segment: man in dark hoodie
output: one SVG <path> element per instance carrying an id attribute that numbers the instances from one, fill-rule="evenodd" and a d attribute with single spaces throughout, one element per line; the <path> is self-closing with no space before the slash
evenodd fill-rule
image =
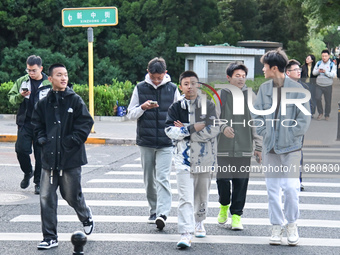
<path id="1" fill-rule="evenodd" d="M 81 186 L 81 166 L 87 164 L 86 152 L 84 144 L 90 132 L 94 122 L 86 107 L 81 97 L 68 87 L 68 74 L 65 66 L 61 64 L 53 64 L 49 69 L 49 80 L 52 84 L 52 89 L 45 98 L 39 101 L 35 106 L 32 118 L 32 123 L 35 127 L 34 131 L 37 138 L 37 142 L 42 146 L 42 163 L 41 186 L 40 200 L 43 241 L 38 245 L 38 249 L 49 249 L 58 246 L 57 225 L 57 196 L 56 191 L 59 185 L 61 195 L 76 212 L 79 219 L 83 224 L 85 234 L 89 235 L 93 232 L 94 224 L 90 208 L 86 205 Z"/>
<path id="2" fill-rule="evenodd" d="M 20 184 L 21 189 L 25 189 L 29 186 L 30 180 L 34 174 L 35 194 L 39 194 L 40 190 L 41 160 L 41 151 L 39 146 L 37 146 L 36 141 L 31 123 L 31 116 L 36 102 L 46 96 L 51 87 L 51 85 L 46 74 L 43 73 L 42 59 L 38 56 L 32 55 L 27 58 L 26 65 L 26 70 L 27 74 L 17 79 L 8 94 L 9 101 L 12 105 L 19 106 L 16 119 L 16 123 L 18 127 L 17 134 L 17 140 L 15 146 L 15 150 L 21 169 L 24 173 L 24 177 Z M 35 161 L 35 166 L 34 173 L 31 161 L 30 154 L 32 154 L 32 146 L 33 146 Z"/>

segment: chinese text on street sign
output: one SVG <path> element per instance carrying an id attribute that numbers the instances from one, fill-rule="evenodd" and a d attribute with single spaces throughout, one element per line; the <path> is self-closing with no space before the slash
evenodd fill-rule
<path id="1" fill-rule="evenodd" d="M 62 10 L 62 25 L 65 27 L 86 27 L 107 26 L 114 26 L 118 24 L 118 11 L 116 7 L 92 7 L 90 8 L 66 8 Z"/>

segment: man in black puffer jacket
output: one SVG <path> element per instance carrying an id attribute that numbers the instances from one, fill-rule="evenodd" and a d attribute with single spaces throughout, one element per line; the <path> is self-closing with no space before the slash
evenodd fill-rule
<path id="1" fill-rule="evenodd" d="M 148 72 L 145 77 L 145 81 L 141 82 L 135 87 L 128 109 L 128 118 L 134 120 L 138 119 L 137 124 L 137 138 L 136 140 L 141 152 L 141 161 L 144 172 L 144 181 L 148 203 L 150 208 L 150 216 L 147 223 L 156 223 L 158 229 L 163 230 L 167 216 L 171 209 L 171 187 L 169 182 L 171 169 L 172 157 L 172 142 L 166 135 L 164 131 L 166 118 L 168 109 L 173 102 L 177 101 L 180 96 L 176 85 L 172 83 L 170 77 L 167 73 L 165 60 L 162 58 L 154 58 L 149 62 L 147 70 Z"/>

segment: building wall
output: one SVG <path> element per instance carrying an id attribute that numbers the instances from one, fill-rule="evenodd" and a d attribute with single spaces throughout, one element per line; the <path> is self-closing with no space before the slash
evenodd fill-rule
<path id="1" fill-rule="evenodd" d="M 225 72 L 227 65 L 231 62 L 238 61 L 243 63 L 247 66 L 248 70 L 248 79 L 254 79 L 255 70 L 255 60 L 254 56 L 230 55 L 216 55 L 202 54 L 198 55 L 192 54 L 187 54 L 185 60 L 185 70 L 191 70 L 197 73 L 199 77 L 201 82 L 213 82 L 217 81 L 224 82 L 226 81 L 226 72 Z"/>

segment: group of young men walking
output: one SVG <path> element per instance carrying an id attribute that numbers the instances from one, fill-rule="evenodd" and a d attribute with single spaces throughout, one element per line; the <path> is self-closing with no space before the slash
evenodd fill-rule
<path id="1" fill-rule="evenodd" d="M 278 171 L 266 171 L 265 176 L 268 195 L 269 220 L 273 226 L 269 244 L 281 244 L 282 234 L 286 228 L 288 245 L 296 245 L 299 241 L 297 225 L 300 184 L 299 178 L 302 142 L 310 122 L 309 92 L 298 83 L 285 74 L 288 59 L 283 50 L 277 49 L 266 53 L 261 59 L 264 75 L 269 80 L 260 86 L 257 96 L 245 84 L 248 71 L 247 67 L 241 63 L 235 62 L 229 64 L 226 70 L 226 77 L 230 84 L 220 90 L 210 102 L 200 90 L 202 84 L 194 71 L 184 71 L 179 78 L 181 94 L 167 73 L 165 59 L 155 58 L 148 63 L 146 79 L 135 86 L 128 109 L 128 118 L 137 120 L 137 144 L 140 149 L 147 200 L 150 208 L 148 222 L 155 223 L 160 231 L 166 226 L 166 221 L 171 209 L 172 194 L 169 180 L 173 160 L 175 166 L 179 199 L 178 208 L 178 230 L 181 235 L 177 247 L 183 248 L 190 247 L 193 236 L 206 237 L 204 222 L 207 216 L 210 186 L 215 171 L 219 197 L 220 209 L 217 219 L 218 223 L 225 224 L 231 213 L 231 230 L 243 230 L 241 218 L 245 204 L 252 156 L 267 169 L 278 169 Z M 24 173 L 20 188 L 28 188 L 33 171 L 29 156 L 33 142 L 36 160 L 35 169 L 35 193 L 40 194 L 43 241 L 38 245 L 38 249 L 47 249 L 58 246 L 57 225 L 57 200 L 56 191 L 59 186 L 62 197 L 74 208 L 86 234 L 92 234 L 94 223 L 91 210 L 86 204 L 81 188 L 81 166 L 87 163 L 84 145 L 93 124 L 93 120 L 81 98 L 73 92 L 69 83 L 66 66 L 57 63 L 50 67 L 48 76 L 42 73 L 42 63 L 40 57 L 30 56 L 27 60 L 27 75 L 19 79 L 8 94 L 11 103 L 20 105 L 17 118 L 18 130 L 18 140 L 16 144 L 16 150 L 20 164 Z M 281 207 L 281 190 L 284 195 L 284 212 Z M 242 114 L 238 114 L 238 108 L 244 109 Z"/>
<path id="2" fill-rule="evenodd" d="M 227 223 L 229 211 L 231 215 L 231 230 L 243 230 L 241 218 L 245 204 L 252 156 L 267 169 L 275 169 L 275 171 L 266 171 L 265 176 L 268 195 L 269 218 L 272 225 L 272 232 L 268 243 L 277 245 L 281 244 L 283 232 L 287 231 L 288 245 L 295 245 L 300 241 L 296 222 L 299 216 L 300 164 L 303 139 L 311 121 L 310 106 L 310 92 L 285 74 L 288 59 L 284 51 L 277 49 L 266 53 L 261 59 L 264 75 L 269 80 L 260 86 L 257 96 L 245 85 L 248 69 L 243 64 L 235 62 L 228 65 L 226 73 L 230 85 L 222 88 L 214 98 L 214 103 L 205 100 L 199 88 L 205 84 L 199 82 L 197 74 L 191 71 L 186 71 L 179 76 L 179 88 L 184 94 L 180 97 L 175 86 L 168 76 L 164 59 L 156 57 L 149 62 L 145 79 L 135 87 L 128 110 L 128 118 L 137 120 L 137 144 L 140 149 L 147 198 L 150 206 L 149 223 L 155 223 L 159 231 L 165 227 L 171 204 L 171 193 L 169 181 L 172 157 L 168 155 L 172 151 L 176 171 L 179 200 L 178 207 L 178 230 L 181 236 L 177 246 L 181 248 L 190 247 L 193 234 L 197 237 L 206 237 L 204 222 L 207 216 L 210 186 L 213 172 L 218 172 L 216 176 L 220 205 L 220 211 L 217 217 L 218 224 Z M 223 166 L 232 166 L 233 171 L 219 171 Z M 242 114 L 235 114 L 235 110 L 240 107 L 244 110 Z M 281 195 L 282 190 L 284 195 L 284 211 L 281 207 L 282 200 Z M 239 103 L 240 94 L 243 100 Z M 252 102 L 251 107 L 247 102 Z"/>

